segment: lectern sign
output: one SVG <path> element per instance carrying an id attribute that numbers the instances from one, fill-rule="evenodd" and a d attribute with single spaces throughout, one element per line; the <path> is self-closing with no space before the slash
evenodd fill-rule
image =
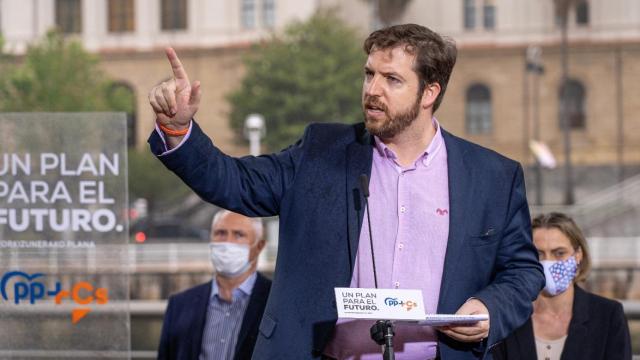
<path id="1" fill-rule="evenodd" d="M 336 303 L 339 318 L 349 319 L 394 320 L 425 320 L 425 310 L 421 290 L 395 289 L 344 288 L 335 288 Z"/>

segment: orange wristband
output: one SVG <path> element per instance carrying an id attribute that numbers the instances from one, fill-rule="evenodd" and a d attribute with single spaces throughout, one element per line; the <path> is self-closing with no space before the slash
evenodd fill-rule
<path id="1" fill-rule="evenodd" d="M 162 131 L 167 135 L 172 136 L 185 136 L 189 132 L 189 128 L 188 127 L 182 130 L 173 130 L 165 126 L 158 122 L 157 124 Z"/>

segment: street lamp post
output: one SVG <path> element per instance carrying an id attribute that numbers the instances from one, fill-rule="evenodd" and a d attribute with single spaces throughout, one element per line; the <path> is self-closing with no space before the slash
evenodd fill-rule
<path id="1" fill-rule="evenodd" d="M 260 147 L 261 139 L 265 136 L 266 132 L 265 121 L 263 116 L 259 114 L 251 114 L 245 119 L 244 130 L 244 136 L 249 140 L 250 144 L 250 154 L 253 156 L 257 156 L 261 154 Z"/>
<path id="2" fill-rule="evenodd" d="M 565 205 L 571 205 L 575 202 L 573 184 L 573 172 L 571 158 L 571 125 L 568 116 L 567 102 L 568 88 L 568 72 L 569 68 L 568 61 L 568 22 L 569 8 L 575 4 L 576 0 L 554 0 L 556 11 L 561 27 L 561 69 L 562 73 L 561 80 L 560 112 L 564 143 L 565 171 L 565 194 L 564 199 Z"/>
<path id="3" fill-rule="evenodd" d="M 623 94 L 624 94 L 622 73 L 623 75 L 623 67 L 622 50 L 619 45 L 616 50 L 616 64 L 615 68 L 616 78 L 616 92 L 617 126 L 617 152 L 618 182 L 622 182 L 625 178 L 624 163 L 624 102 L 623 104 L 624 99 Z"/>
<path id="4" fill-rule="evenodd" d="M 243 132 L 246 139 L 248 139 L 250 144 L 250 154 L 253 156 L 257 156 L 261 154 L 261 140 L 266 134 L 266 129 L 265 120 L 262 115 L 253 113 L 254 114 L 249 114 L 245 120 Z M 274 237 L 271 237 L 272 232 L 269 230 L 274 221 L 273 220 L 269 220 L 265 223 L 268 234 L 271 238 L 269 242 L 267 242 L 267 248 L 260 255 L 258 261 L 259 264 L 270 264 L 270 259 L 274 258 L 277 252 L 278 240 L 276 231 Z"/>
<path id="5" fill-rule="evenodd" d="M 544 72 L 544 67 L 541 60 L 542 51 L 539 46 L 528 46 L 526 55 L 527 61 L 526 67 L 527 71 L 533 75 L 533 99 L 532 103 L 533 113 L 533 137 L 536 142 L 541 142 L 539 108 L 539 78 Z M 536 158 L 535 166 L 536 202 L 537 206 L 543 203 L 542 165 L 539 159 Z"/>

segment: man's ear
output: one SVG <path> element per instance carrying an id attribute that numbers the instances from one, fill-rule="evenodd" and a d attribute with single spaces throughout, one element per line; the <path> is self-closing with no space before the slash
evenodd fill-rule
<path id="1" fill-rule="evenodd" d="M 422 95 L 421 103 L 421 107 L 425 109 L 429 108 L 433 106 L 441 91 L 440 83 L 434 82 L 426 85 Z"/>

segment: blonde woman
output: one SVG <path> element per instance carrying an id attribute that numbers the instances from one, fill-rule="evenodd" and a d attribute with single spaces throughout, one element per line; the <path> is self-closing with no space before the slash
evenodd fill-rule
<path id="1" fill-rule="evenodd" d="M 530 319 L 494 349 L 494 359 L 541 360 L 567 360 L 571 359 L 592 360 L 624 360 L 632 358 L 629 332 L 627 322 L 621 303 L 589 293 L 576 284 L 586 279 L 590 266 L 590 259 L 586 241 L 581 231 L 570 217 L 560 212 L 537 216 L 532 223 L 534 244 L 538 251 L 540 261 L 544 268 L 546 281 L 545 287 L 533 304 L 535 308 Z"/>

